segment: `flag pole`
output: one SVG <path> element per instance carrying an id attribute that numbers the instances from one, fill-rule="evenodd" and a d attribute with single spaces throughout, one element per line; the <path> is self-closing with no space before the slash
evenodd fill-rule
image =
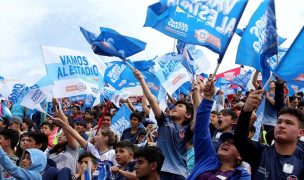
<path id="1" fill-rule="evenodd" d="M 271 73 L 270 76 L 266 82 L 263 86 L 262 90 L 265 91 L 267 86 L 268 86 L 271 81 L 273 78 L 273 73 Z"/>
<path id="2" fill-rule="evenodd" d="M 212 75 L 211 79 L 213 80 L 216 75 L 217 72 L 222 61 L 223 57 L 223 55 L 219 55 L 218 62 L 217 60 L 217 65 L 213 74 Z"/>
<path id="3" fill-rule="evenodd" d="M 123 60 L 124 63 L 133 71 L 135 71 L 135 68 L 128 62 L 126 58 L 120 57 L 118 57 L 122 60 Z"/>

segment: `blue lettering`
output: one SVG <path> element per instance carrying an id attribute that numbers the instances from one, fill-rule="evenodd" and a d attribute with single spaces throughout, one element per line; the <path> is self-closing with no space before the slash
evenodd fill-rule
<path id="1" fill-rule="evenodd" d="M 66 65 L 66 61 L 65 56 L 60 56 L 61 63 L 64 65 Z"/>

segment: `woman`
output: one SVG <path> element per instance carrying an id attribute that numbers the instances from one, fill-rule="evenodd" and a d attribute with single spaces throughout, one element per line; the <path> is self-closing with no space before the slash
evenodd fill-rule
<path id="1" fill-rule="evenodd" d="M 24 150 L 28 148 L 27 146 L 28 140 L 28 133 L 26 133 L 28 132 L 24 133 L 20 135 L 20 139 L 16 149 L 15 155 L 20 159 L 21 159 L 21 157 L 23 154 Z"/>

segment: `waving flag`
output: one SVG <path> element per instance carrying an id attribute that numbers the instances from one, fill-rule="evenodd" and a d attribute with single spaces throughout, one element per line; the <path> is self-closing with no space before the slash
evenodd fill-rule
<path id="1" fill-rule="evenodd" d="M 11 91 L 10 87 L 4 82 L 4 79 L 1 75 L 0 77 L 0 98 L 3 99 L 1 98 L 6 99 L 8 99 L 9 96 Z"/>
<path id="2" fill-rule="evenodd" d="M 225 80 L 232 81 L 236 76 L 240 74 L 241 70 L 241 67 L 237 67 L 239 68 L 235 68 L 224 72 L 216 75 L 215 78 L 216 79 L 220 78 L 224 78 Z"/>
<path id="3" fill-rule="evenodd" d="M 146 19 L 144 26 L 153 28 L 169 36 L 183 41 L 190 44 L 205 46 L 215 52 L 220 54 L 224 54 L 227 48 L 245 7 L 247 3 L 247 0 L 219 1 L 178 1 L 164 0 L 148 7 Z"/>
<path id="4" fill-rule="evenodd" d="M 288 49 L 286 48 L 280 48 L 279 46 L 278 50 L 278 54 L 273 56 L 266 60 L 267 64 L 270 68 L 271 71 L 274 71 L 276 67 L 279 63 L 286 53 Z"/>
<path id="5" fill-rule="evenodd" d="M 146 43 L 137 39 L 119 34 L 119 33 L 112 29 L 108 28 L 101 27 L 100 29 L 101 33 L 97 37 L 95 34 L 88 31 L 81 27 L 80 26 L 80 30 L 86 39 L 92 46 L 92 48 L 95 54 L 106 56 L 115 56 L 124 59 L 137 53 L 145 49 Z"/>
<path id="6" fill-rule="evenodd" d="M 50 77 L 54 82 L 54 87 L 52 91 L 55 98 L 58 98 L 76 96 L 86 94 L 90 94 L 95 96 L 99 103 L 100 91 L 101 86 L 102 88 L 104 77 L 103 77 L 106 67 L 106 65 L 101 61 L 98 58 L 95 54 L 89 53 L 85 53 L 71 49 L 55 47 L 51 47 L 43 46 L 42 49 L 47 72 Z"/>
<path id="7" fill-rule="evenodd" d="M 155 70 L 155 74 L 158 78 L 165 90 L 171 95 L 183 84 L 191 79 L 191 75 L 187 70 L 181 63 L 182 59 L 183 59 L 182 55 L 178 55 L 175 53 L 169 53 L 156 59 L 154 68 Z"/>
<path id="8" fill-rule="evenodd" d="M 130 125 L 129 119 L 132 112 L 131 111 L 126 105 L 123 105 L 119 110 L 113 117 L 112 120 L 111 129 L 112 129 L 122 134 L 123 130 L 129 127 Z"/>
<path id="9" fill-rule="evenodd" d="M 161 85 L 161 84 L 157 76 L 153 73 L 149 71 L 142 71 L 143 76 L 144 75 L 146 83 L 148 87 L 152 94 L 156 97 L 158 97 Z"/>
<path id="10" fill-rule="evenodd" d="M 39 80 L 36 84 L 28 88 L 24 91 L 22 92 L 23 94 L 21 99 L 19 99 L 19 101 L 20 105 L 26 107 L 30 109 L 35 109 L 43 113 L 46 113 L 44 109 L 42 108 L 40 104 L 45 100 L 47 96 L 51 91 L 54 86 L 53 82 L 51 78 L 47 76 L 44 76 L 43 78 Z"/>
<path id="11" fill-rule="evenodd" d="M 231 82 L 234 84 L 238 85 L 242 90 L 246 89 L 248 83 L 251 77 L 252 71 L 253 70 L 249 70 L 245 72 L 245 73 L 237 75 Z"/>
<path id="12" fill-rule="evenodd" d="M 129 96 L 130 95 L 129 92 L 123 91 L 118 91 L 112 90 L 109 88 L 104 87 L 101 91 L 102 94 L 104 98 L 112 102 L 116 107 L 120 107 L 120 104 L 119 103 L 121 99 L 127 99 Z"/>
<path id="13" fill-rule="evenodd" d="M 25 89 L 26 91 L 27 85 L 23 83 L 17 83 L 13 85 L 12 91 L 8 98 L 10 102 L 14 103 L 13 104 L 17 103 L 20 98 L 22 98 L 23 92 Z"/>
<path id="14" fill-rule="evenodd" d="M 154 59 L 155 59 L 158 57 L 155 57 L 155 58 L 151 60 L 150 60 L 134 61 L 133 63 L 135 68 L 139 70 L 140 71 L 147 71 L 152 67 L 155 65 Z"/>
<path id="15" fill-rule="evenodd" d="M 270 70 L 267 65 L 266 60 L 277 53 L 277 46 L 278 48 L 277 41 L 278 37 L 276 29 L 276 25 L 275 10 L 274 0 L 264 0 L 260 5 L 251 18 L 247 27 L 243 34 L 240 42 L 238 48 L 236 59 L 237 64 L 245 65 L 253 67 L 262 73 L 264 84 L 268 78 L 270 74 Z"/>
<path id="16" fill-rule="evenodd" d="M 304 83 L 304 75 L 303 71 L 304 67 L 303 59 L 304 55 L 303 48 L 304 50 L 304 43 L 303 45 L 304 39 L 304 28 L 303 26 L 300 32 L 283 58 L 276 68 L 274 72 L 277 75 L 282 79 L 288 82 L 289 81 L 299 81 Z"/>
<path id="17" fill-rule="evenodd" d="M 105 82 L 107 82 L 113 87 L 117 90 L 120 90 L 127 87 L 135 87 L 138 83 L 137 84 L 137 79 L 134 77 L 132 69 L 123 62 L 121 61 L 116 61 L 114 62 L 108 63 L 108 68 L 106 69 L 104 78 Z"/>

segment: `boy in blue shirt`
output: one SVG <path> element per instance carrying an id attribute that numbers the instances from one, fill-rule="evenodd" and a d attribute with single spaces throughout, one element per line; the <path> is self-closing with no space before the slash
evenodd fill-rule
<path id="1" fill-rule="evenodd" d="M 174 108 L 170 111 L 169 116 L 165 115 L 160 108 L 158 102 L 154 98 L 147 85 L 142 74 L 137 69 L 134 72 L 135 77 L 139 80 L 144 94 L 149 102 L 151 107 L 153 111 L 159 127 L 159 134 L 157 142 L 157 146 L 161 149 L 165 156 L 166 157 L 163 164 L 161 171 L 161 179 L 168 180 L 176 180 L 185 179 L 187 175 L 186 154 L 187 149 L 186 148 L 185 134 L 186 128 L 189 128 L 189 125 L 192 120 L 193 111 L 193 107 L 185 101 L 176 101 Z"/>

